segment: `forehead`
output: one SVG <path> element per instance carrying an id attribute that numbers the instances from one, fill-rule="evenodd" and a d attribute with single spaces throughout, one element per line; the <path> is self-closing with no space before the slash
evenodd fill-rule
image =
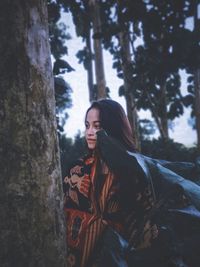
<path id="1" fill-rule="evenodd" d="M 100 113 L 98 109 L 94 108 L 92 108 L 92 109 L 88 111 L 86 119 L 86 121 L 90 122 L 91 121 L 99 121 L 100 119 Z"/>

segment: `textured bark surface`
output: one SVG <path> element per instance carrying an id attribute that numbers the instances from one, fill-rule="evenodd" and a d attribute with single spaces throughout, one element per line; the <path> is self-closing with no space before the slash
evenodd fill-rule
<path id="1" fill-rule="evenodd" d="M 61 177 L 58 146 L 56 130 L 54 92 L 49 49 L 46 5 L 46 1 L 38 0 L 0 0 L 0 57 L 1 61 L 0 68 L 0 230 L 0 263 L 1 267 L 26 266 L 36 267 L 45 266 L 65 266 L 65 228 L 62 209 L 62 196 Z"/>

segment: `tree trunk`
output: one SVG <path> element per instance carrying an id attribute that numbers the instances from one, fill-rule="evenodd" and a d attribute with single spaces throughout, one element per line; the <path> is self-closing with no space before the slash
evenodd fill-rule
<path id="1" fill-rule="evenodd" d="M 163 135 L 162 133 L 161 136 L 163 139 L 169 139 L 168 125 L 167 108 L 166 90 L 166 81 L 164 80 L 161 84 L 161 97 L 159 102 L 160 108 L 161 111 L 159 116 L 163 131 Z"/>
<path id="2" fill-rule="evenodd" d="M 93 55 L 91 41 L 91 29 L 90 24 L 92 15 L 88 1 L 89 0 L 84 0 L 83 3 L 85 8 L 85 12 L 87 17 L 87 29 L 85 29 L 86 40 L 87 54 L 88 59 L 87 66 L 87 76 L 89 95 L 89 100 L 91 103 L 94 99 L 95 100 L 94 84 L 93 73 Z"/>
<path id="3" fill-rule="evenodd" d="M 166 139 L 165 136 L 165 130 L 163 129 L 163 125 L 159 116 L 158 111 L 157 113 L 156 103 L 153 103 L 150 96 L 148 92 L 148 90 L 144 89 L 144 90 L 146 94 L 150 105 L 150 109 L 152 116 L 155 120 L 157 126 L 160 133 L 160 135 L 162 139 Z"/>
<path id="4" fill-rule="evenodd" d="M 131 56 L 128 32 L 128 29 L 127 31 L 121 32 L 120 31 L 119 36 L 121 51 L 122 57 L 121 55 L 122 61 L 122 68 L 124 79 L 125 97 L 126 101 L 126 105 L 128 118 L 130 122 L 132 130 L 136 148 L 140 151 L 140 144 L 138 126 L 138 122 L 136 106 L 135 102 L 134 97 L 131 91 L 132 90 L 131 77 L 130 69 L 131 61 Z"/>
<path id="5" fill-rule="evenodd" d="M 94 46 L 95 69 L 96 80 L 97 86 L 97 99 L 106 98 L 107 94 L 106 93 L 106 86 L 104 70 L 103 55 L 102 47 L 102 43 L 100 38 L 94 38 L 93 42 Z M 92 17 L 93 31 L 94 34 L 101 33 L 102 29 L 101 28 L 101 23 L 99 5 L 99 0 L 90 0 L 89 5 L 90 3 Z"/>
<path id="6" fill-rule="evenodd" d="M 197 139 L 197 146 L 199 156 L 200 154 L 200 68 L 197 68 L 194 72 L 194 77 L 195 103 L 195 113 L 196 121 Z M 194 14 L 194 18 L 195 24 L 194 22 L 195 28 L 194 26 L 194 31 L 196 34 L 196 36 L 199 36 L 200 30 L 200 18 L 198 18 L 198 1 L 196 0 L 195 3 L 194 8 L 195 6 Z M 198 52 L 198 49 L 197 50 Z"/>
<path id="7" fill-rule="evenodd" d="M 62 196 L 61 175 L 55 116 L 55 103 L 52 72 L 51 68 L 47 18 L 46 1 L 34 0 L 0 0 L 0 34 L 1 38 L 0 47 L 0 88 L 1 92 L 0 107 L 0 200 L 0 227 L 1 231 L 0 250 L 0 257 L 1 267 L 25 266 L 29 267 L 45 267 L 66 266 L 65 253 L 66 249 L 65 240 L 65 228 L 62 204 Z"/>
<path id="8" fill-rule="evenodd" d="M 198 154 L 200 154 L 200 69 L 198 70 L 196 70 L 194 74 L 195 86 L 195 112 L 196 122 L 197 138 L 197 144 Z"/>
<path id="9" fill-rule="evenodd" d="M 134 96 L 132 92 L 132 87 L 131 78 L 132 74 L 130 70 L 131 70 L 131 64 L 132 64 L 130 47 L 129 34 L 129 25 L 128 25 L 124 22 L 122 10 L 123 8 L 123 1 L 119 0 L 117 1 L 118 9 L 117 11 L 118 15 L 118 23 L 121 27 L 123 29 L 119 34 L 119 40 L 121 52 L 121 57 L 123 76 L 124 81 L 125 95 L 127 114 L 132 129 L 133 135 L 133 136 L 136 148 L 140 151 L 141 147 L 139 135 L 139 131 L 138 118 L 136 106 Z"/>
<path id="10" fill-rule="evenodd" d="M 91 42 L 90 29 L 88 29 L 86 37 L 86 43 L 88 55 L 89 58 L 88 63 L 87 73 L 88 81 L 89 96 L 89 100 L 91 103 L 94 99 L 95 100 L 94 86 L 93 79 L 93 70 L 92 59 L 92 55 Z"/>

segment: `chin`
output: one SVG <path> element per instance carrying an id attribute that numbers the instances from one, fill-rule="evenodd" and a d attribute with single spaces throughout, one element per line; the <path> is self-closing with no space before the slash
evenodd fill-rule
<path id="1" fill-rule="evenodd" d="M 94 150 L 96 146 L 96 144 L 87 143 L 88 149 L 90 150 Z"/>
<path id="2" fill-rule="evenodd" d="M 90 145 L 88 145 L 88 149 L 90 150 L 94 150 L 96 146 Z"/>

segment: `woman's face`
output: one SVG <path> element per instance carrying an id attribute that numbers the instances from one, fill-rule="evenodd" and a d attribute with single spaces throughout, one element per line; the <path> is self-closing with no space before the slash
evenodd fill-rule
<path id="1" fill-rule="evenodd" d="M 92 150 L 95 149 L 96 145 L 97 135 L 96 137 L 96 132 L 101 129 L 100 114 L 98 109 L 94 108 L 91 108 L 87 114 L 85 124 L 86 129 L 85 132 L 85 136 L 88 147 L 88 148 Z"/>

